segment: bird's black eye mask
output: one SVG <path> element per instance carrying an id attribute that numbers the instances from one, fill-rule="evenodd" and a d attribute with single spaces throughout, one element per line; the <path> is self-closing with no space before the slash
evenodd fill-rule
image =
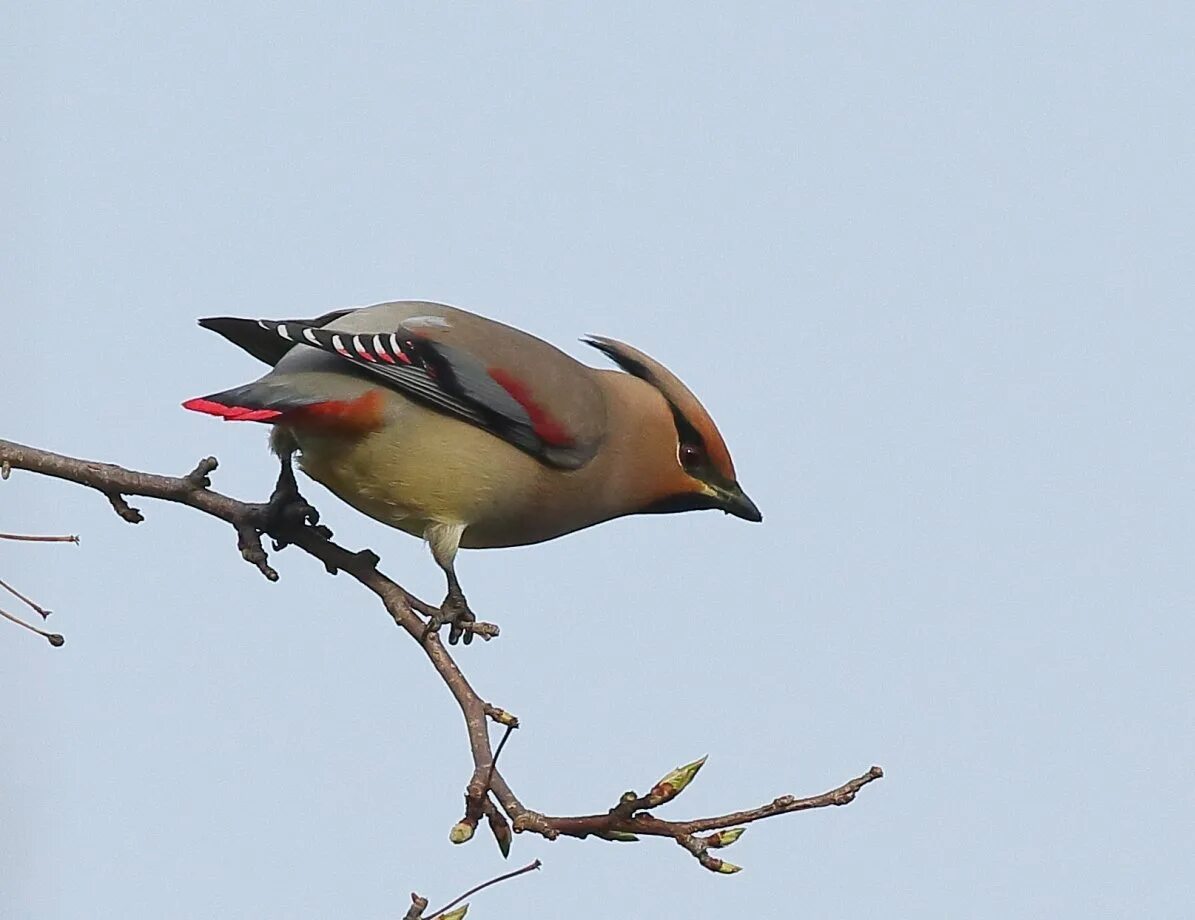
<path id="1" fill-rule="evenodd" d="M 677 433 L 677 459 L 682 468 L 692 477 L 704 480 L 713 472 L 704 440 L 700 434 L 673 404 L 669 403 Z"/>
<path id="2" fill-rule="evenodd" d="M 678 437 L 677 455 L 678 461 L 683 470 L 691 477 L 716 487 L 725 488 L 733 487 L 734 483 L 721 474 L 715 467 L 710 459 L 704 440 L 696 429 L 675 406 L 669 401 Z M 705 505 L 701 507 L 715 507 Z"/>
<path id="3" fill-rule="evenodd" d="M 712 466 L 702 437 L 677 408 L 669 402 L 677 432 L 677 461 L 687 474 L 696 480 L 714 485 L 727 486 L 732 485 Z M 643 509 L 641 513 L 674 513 L 695 510 L 723 509 L 723 501 L 716 496 L 698 492 L 686 492 L 655 500 Z"/>

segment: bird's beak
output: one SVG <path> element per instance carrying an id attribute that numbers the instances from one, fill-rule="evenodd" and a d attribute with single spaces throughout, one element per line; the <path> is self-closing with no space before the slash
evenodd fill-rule
<path id="1" fill-rule="evenodd" d="M 727 513 L 751 522 L 760 523 L 764 517 L 753 501 L 748 497 L 737 483 L 733 483 L 728 486 L 722 487 L 712 487 L 712 492 L 719 500 L 721 510 Z"/>

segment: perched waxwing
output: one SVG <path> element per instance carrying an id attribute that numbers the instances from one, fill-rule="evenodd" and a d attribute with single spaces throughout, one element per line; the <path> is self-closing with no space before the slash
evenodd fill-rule
<path id="1" fill-rule="evenodd" d="M 628 514 L 717 509 L 757 523 L 762 514 L 738 485 L 729 452 L 707 411 L 677 377 L 643 352 L 610 338 L 585 338 L 623 370 L 592 369 L 530 334 L 450 306 L 420 301 L 399 301 L 334 312 L 309 320 L 203 319 L 199 322 L 274 368 L 255 382 L 183 403 L 185 408 L 230 419 L 272 424 L 271 445 L 283 463 L 275 499 L 300 501 L 290 461 L 297 450 L 301 469 L 352 506 L 379 521 L 425 539 L 447 577 L 448 595 L 431 630 L 448 621 L 454 643 L 473 620 L 453 568 L 457 549 L 529 545 Z"/>

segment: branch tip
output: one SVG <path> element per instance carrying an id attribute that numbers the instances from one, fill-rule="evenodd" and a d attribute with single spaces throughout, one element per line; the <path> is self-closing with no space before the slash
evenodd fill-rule
<path id="1" fill-rule="evenodd" d="M 428 904 L 428 900 L 413 892 L 411 894 L 412 905 L 404 916 L 403 920 L 422 920 L 424 911 L 426 910 Z"/>
<path id="2" fill-rule="evenodd" d="M 194 469 L 182 478 L 195 489 L 206 489 L 212 485 L 208 475 L 218 468 L 218 460 L 214 457 L 210 456 L 200 460 Z"/>
<path id="3" fill-rule="evenodd" d="M 0 610 L 0 616 L 27 630 L 45 638 L 53 647 L 60 647 L 66 642 L 62 635 L 55 633 L 50 633 L 35 626 L 1 609 Z"/>
<path id="4" fill-rule="evenodd" d="M 496 624 L 479 621 L 476 622 L 460 624 L 462 628 L 476 636 L 480 637 L 487 642 L 492 639 L 497 638 L 500 634 L 500 627 Z"/>
<path id="5" fill-rule="evenodd" d="M 0 539 L 29 542 L 60 543 L 71 543 L 79 546 L 80 540 L 79 535 L 50 536 L 23 535 L 18 534 L 0 533 Z"/>
<path id="6" fill-rule="evenodd" d="M 541 868 L 542 864 L 539 859 L 535 859 L 532 863 L 515 870 L 496 877 L 471 889 L 458 897 L 445 906 L 431 914 L 432 920 L 443 920 L 444 917 L 449 916 L 446 912 L 475 894 L 491 886 Z M 421 913 L 412 918 L 410 912 L 405 920 L 420 920 Z M 456 914 L 458 918 L 464 914 Z"/>
<path id="7" fill-rule="evenodd" d="M 485 715 L 497 723 L 512 728 L 519 728 L 520 725 L 518 717 L 496 706 L 486 703 L 484 706 Z"/>
<path id="8" fill-rule="evenodd" d="M 139 510 L 131 506 L 119 492 L 105 492 L 113 509 L 122 520 L 132 524 L 138 524 L 144 521 L 144 516 Z"/>
<path id="9" fill-rule="evenodd" d="M 0 579 L 0 588 L 4 589 L 17 598 L 30 608 L 40 615 L 43 621 L 47 619 L 52 613 L 52 611 L 43 607 L 24 595 Z"/>

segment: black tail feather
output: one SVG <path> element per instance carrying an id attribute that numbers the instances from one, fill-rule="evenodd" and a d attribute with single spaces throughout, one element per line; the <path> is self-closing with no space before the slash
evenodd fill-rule
<path id="1" fill-rule="evenodd" d="M 272 328 L 265 328 L 258 320 L 230 317 L 209 317 L 198 320 L 199 326 L 217 333 L 264 363 L 274 367 L 294 344 L 276 334 Z M 320 327 L 352 311 L 347 309 L 327 313 L 313 320 L 287 321 L 306 326 Z"/>

